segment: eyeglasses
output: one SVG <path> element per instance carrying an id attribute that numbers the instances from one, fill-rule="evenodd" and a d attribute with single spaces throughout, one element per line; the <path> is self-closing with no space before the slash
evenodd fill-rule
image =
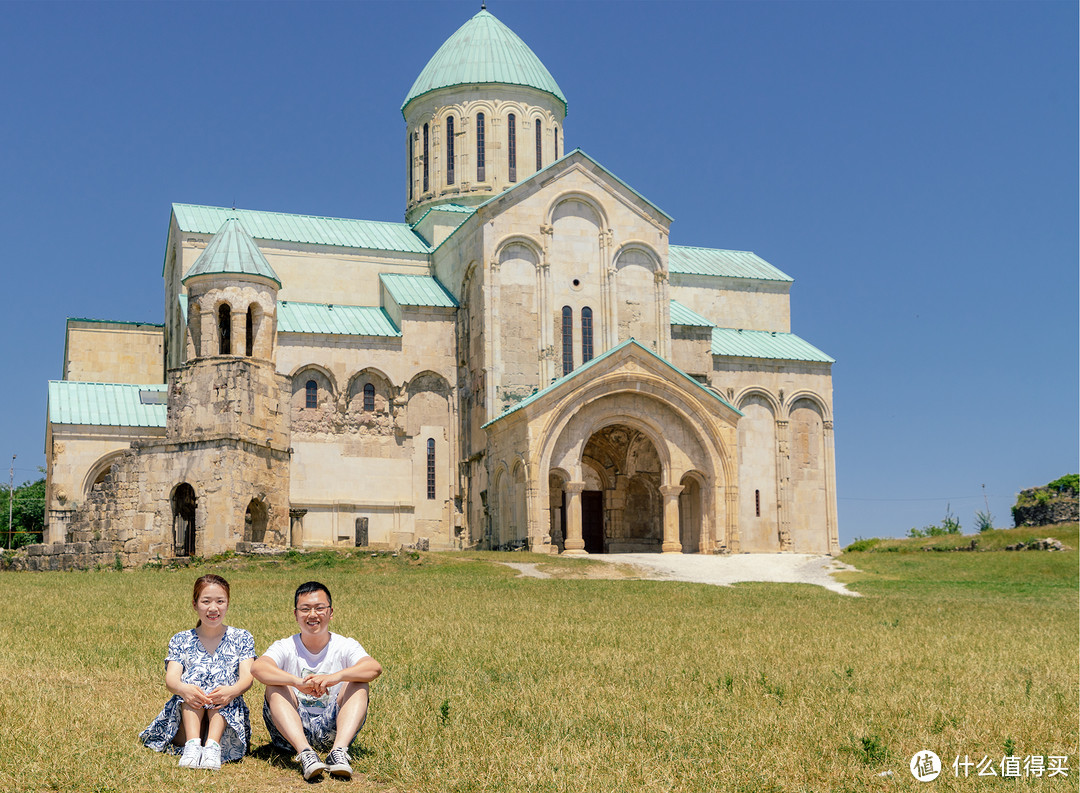
<path id="1" fill-rule="evenodd" d="M 314 606 L 304 606 L 296 608 L 296 611 L 305 616 L 313 612 L 317 615 L 321 616 L 330 610 L 330 606 L 321 604 Z"/>

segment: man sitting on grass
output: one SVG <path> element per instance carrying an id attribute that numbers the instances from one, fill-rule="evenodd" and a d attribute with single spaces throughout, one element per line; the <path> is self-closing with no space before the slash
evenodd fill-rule
<path id="1" fill-rule="evenodd" d="M 325 585 L 312 581 L 298 586 L 294 598 L 294 614 L 300 629 L 299 633 L 273 643 L 251 666 L 252 675 L 266 686 L 263 716 L 273 744 L 287 752 L 295 751 L 305 780 L 315 780 L 327 771 L 333 776 L 345 779 L 352 778 L 348 747 L 365 722 L 369 696 L 369 683 L 381 674 L 383 668 L 353 639 L 330 632 L 329 627 L 333 613 L 331 594 Z M 329 752 L 324 763 L 320 761 L 315 749 Z"/>

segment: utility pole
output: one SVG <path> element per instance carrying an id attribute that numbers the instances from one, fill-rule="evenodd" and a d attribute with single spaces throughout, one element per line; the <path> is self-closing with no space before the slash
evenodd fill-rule
<path id="1" fill-rule="evenodd" d="M 13 483 L 14 465 L 16 458 L 16 454 L 13 454 L 11 467 L 9 470 L 9 519 L 7 548 L 10 549 L 12 540 L 12 523 L 13 491 Z"/>

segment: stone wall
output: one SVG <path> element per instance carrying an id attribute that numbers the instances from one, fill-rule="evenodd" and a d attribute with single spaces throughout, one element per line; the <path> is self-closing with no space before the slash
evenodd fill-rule
<path id="1" fill-rule="evenodd" d="M 1015 527 L 1028 526 L 1038 526 L 1069 522 L 1080 521 L 1080 502 L 1074 494 L 1062 495 L 1052 494 L 1045 488 L 1032 488 L 1021 491 L 1016 504 L 1012 509 Z"/>

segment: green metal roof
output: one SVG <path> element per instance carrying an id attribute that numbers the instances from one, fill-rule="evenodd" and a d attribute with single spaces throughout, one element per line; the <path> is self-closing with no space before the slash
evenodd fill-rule
<path id="1" fill-rule="evenodd" d="M 163 328 L 164 324 L 147 322 L 100 319 L 93 318 L 73 317 L 69 317 L 66 322 L 80 322 L 100 324 L 108 324 L 129 325 L 139 327 L 143 326 L 150 327 Z"/>
<path id="2" fill-rule="evenodd" d="M 508 27 L 487 11 L 483 9 L 450 36 L 431 58 L 417 78 L 402 104 L 402 111 L 413 100 L 437 89 L 460 85 L 491 84 L 519 85 L 533 88 L 553 95 L 563 103 L 565 112 L 566 98 L 548 70 L 527 45 Z"/>
<path id="3" fill-rule="evenodd" d="M 703 275 L 790 282 L 794 280 L 752 252 L 669 245 L 669 271 L 673 273 Z"/>
<path id="4" fill-rule="evenodd" d="M 670 325 L 714 327 L 715 323 L 675 300 L 670 300 Z"/>
<path id="5" fill-rule="evenodd" d="M 270 279 L 280 287 L 281 283 L 273 269 L 237 218 L 227 218 L 183 278 L 182 283 L 199 276 L 217 274 L 252 275 Z"/>
<path id="6" fill-rule="evenodd" d="M 296 333 L 315 333 L 339 335 L 397 337 L 402 335 L 382 308 L 374 307 L 280 301 L 277 305 L 277 328 L 279 332 Z"/>
<path id="7" fill-rule="evenodd" d="M 711 353 L 718 356 L 834 363 L 834 359 L 796 335 L 791 333 L 721 328 L 714 328 L 712 334 Z"/>
<path id="8" fill-rule="evenodd" d="M 253 238 L 259 239 L 422 254 L 429 254 L 431 249 L 407 224 L 401 223 L 333 218 L 272 212 L 181 204 L 173 204 L 172 209 L 180 230 L 188 233 L 213 234 L 229 216 L 238 218 Z"/>
<path id="9" fill-rule="evenodd" d="M 384 273 L 379 276 L 380 280 L 395 301 L 401 306 L 428 306 L 456 308 L 459 304 L 435 277 L 428 276 Z"/>
<path id="10" fill-rule="evenodd" d="M 579 367 L 570 373 L 559 378 L 546 387 L 526 397 L 514 405 L 506 409 L 499 415 L 484 424 L 481 428 L 486 428 L 505 417 L 531 404 L 569 380 L 579 377 L 602 361 L 628 345 L 634 345 L 670 368 L 695 389 L 700 389 L 741 416 L 741 412 L 716 392 L 701 383 L 631 337 L 606 351 L 602 354 Z"/>
<path id="11" fill-rule="evenodd" d="M 48 385 L 48 410 L 49 422 L 53 424 L 109 426 L 130 427 L 165 427 L 167 410 L 162 397 L 145 397 L 141 394 L 167 394 L 168 385 L 164 384 L 118 384 L 72 381 L 50 381 Z"/>

